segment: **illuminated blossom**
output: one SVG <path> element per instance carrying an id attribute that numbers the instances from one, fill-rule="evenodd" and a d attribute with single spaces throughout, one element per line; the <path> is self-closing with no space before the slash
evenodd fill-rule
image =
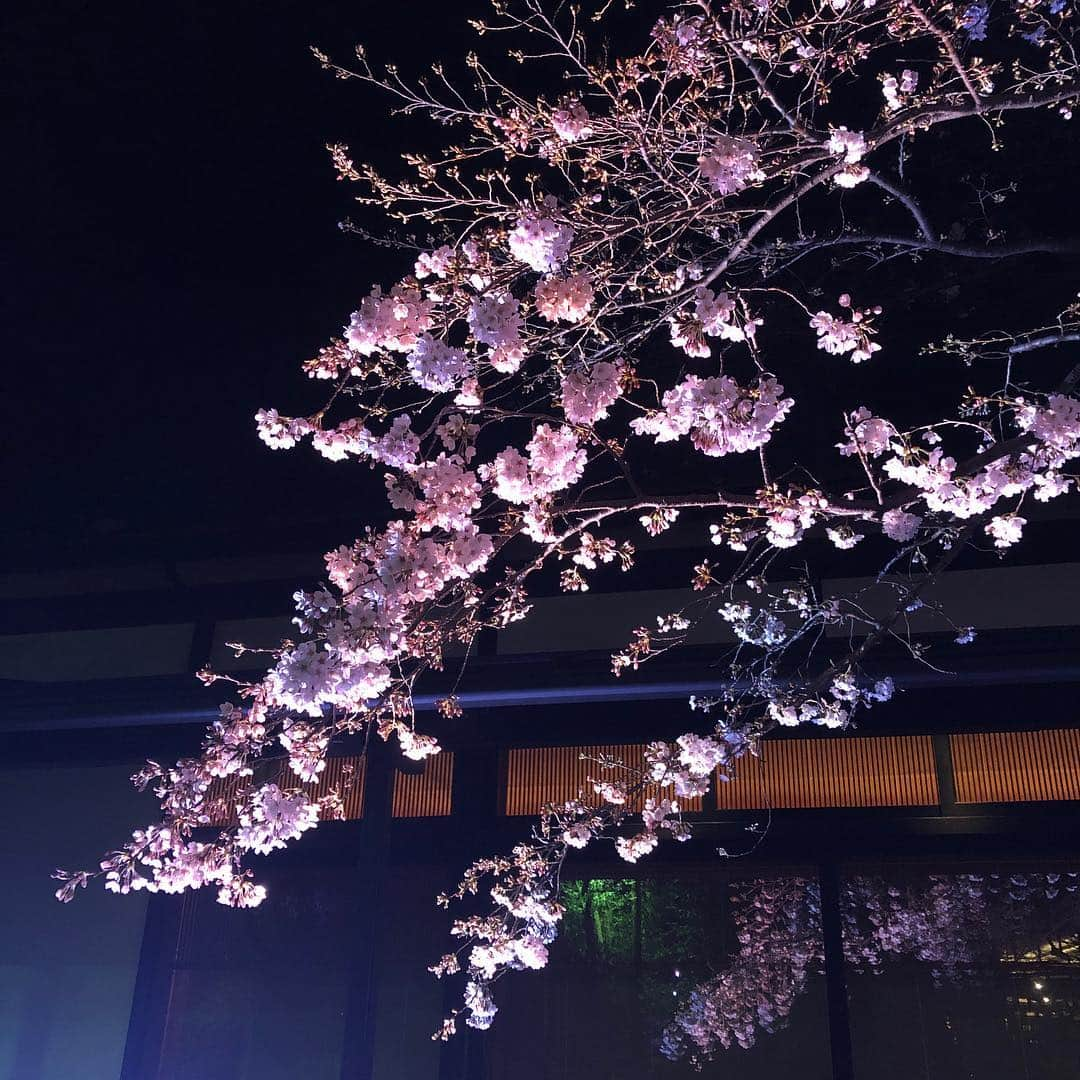
<path id="1" fill-rule="evenodd" d="M 470 366 L 462 349 L 453 348 L 425 333 L 419 337 L 407 360 L 409 370 L 416 384 L 422 388 L 438 393 L 448 392 L 460 384 L 470 371 Z"/>
<path id="2" fill-rule="evenodd" d="M 862 158 L 867 149 L 864 133 L 849 131 L 844 125 L 831 130 L 828 142 L 828 148 L 832 154 L 842 155 L 846 163 L 850 165 L 858 163 Z"/>
<path id="3" fill-rule="evenodd" d="M 896 429 L 889 421 L 875 416 L 864 406 L 851 413 L 845 426 L 845 433 L 848 437 L 848 443 L 837 444 L 841 454 L 847 456 L 861 454 L 871 457 L 877 457 L 889 448 L 891 441 L 896 434 Z"/>
<path id="4" fill-rule="evenodd" d="M 538 282 L 534 291 L 538 313 L 548 321 L 580 322 L 590 310 L 594 297 L 594 290 L 588 273 L 583 272 L 562 277 L 547 277 Z"/>
<path id="5" fill-rule="evenodd" d="M 695 448 L 704 454 L 714 457 L 756 449 L 770 441 L 773 426 L 782 422 L 793 403 L 793 399 L 781 397 L 784 388 L 772 377 L 763 377 L 752 388 L 742 388 L 728 375 L 704 380 L 690 374 L 681 384 L 663 394 L 663 410 L 632 420 L 631 427 L 639 435 L 650 434 L 659 442 L 674 441 L 688 434 Z"/>
<path id="6" fill-rule="evenodd" d="M 617 837 L 616 842 L 616 850 L 619 856 L 627 862 L 634 863 L 654 850 L 659 842 L 659 836 L 654 832 L 644 832 L 630 837 Z"/>
<path id="7" fill-rule="evenodd" d="M 575 424 L 590 425 L 608 416 L 608 409 L 619 397 L 623 366 L 621 362 L 600 361 L 588 369 L 578 369 L 571 372 L 562 380 L 561 398 L 564 412 L 568 421 Z"/>
<path id="8" fill-rule="evenodd" d="M 293 447 L 299 439 L 311 432 L 313 426 L 305 419 L 300 418 L 288 419 L 280 417 L 276 409 L 260 409 L 255 416 L 259 436 L 271 449 L 288 449 Z"/>
<path id="9" fill-rule="evenodd" d="M 468 316 L 469 329 L 475 339 L 482 344 L 494 347 L 518 344 L 522 322 L 518 301 L 509 294 L 483 296 L 477 299 L 470 305 Z"/>
<path id="10" fill-rule="evenodd" d="M 422 280 L 430 276 L 445 278 L 455 255 L 453 248 L 447 245 L 443 245 L 431 252 L 423 252 L 417 258 L 414 271 L 417 279 Z"/>
<path id="11" fill-rule="evenodd" d="M 753 180 L 760 179 L 763 175 L 757 168 L 758 151 L 754 143 L 748 139 L 721 135 L 716 138 L 712 148 L 707 154 L 699 158 L 698 164 L 702 176 L 718 194 L 726 196 L 738 192 Z"/>
<path id="12" fill-rule="evenodd" d="M 303 794 L 285 794 L 276 784 L 270 783 L 259 788 L 251 798 L 250 804 L 241 811 L 237 839 L 240 845 L 261 854 L 286 846 L 286 842 L 300 836 L 303 832 L 316 826 L 318 822 L 319 809 L 317 804 L 309 802 Z"/>
<path id="13" fill-rule="evenodd" d="M 569 846 L 580 849 L 587 846 L 591 837 L 591 832 L 587 826 L 581 823 L 573 823 L 563 833 L 563 840 Z"/>
<path id="14" fill-rule="evenodd" d="M 571 143 L 590 136 L 593 132 L 589 122 L 589 114 L 583 105 L 576 101 L 554 111 L 552 117 L 552 126 L 556 134 L 562 141 Z"/>
<path id="15" fill-rule="evenodd" d="M 881 345 L 871 340 L 872 328 L 866 320 L 867 312 L 852 308 L 850 320 L 836 317 L 825 311 L 819 311 L 810 320 L 811 327 L 815 329 L 818 337 L 818 347 L 831 355 L 841 355 L 850 354 L 850 359 L 856 364 L 868 359 L 881 349 Z M 850 298 L 845 295 L 840 298 L 841 307 L 851 307 Z M 870 314 L 876 314 L 879 309 L 875 309 Z"/>
<path id="16" fill-rule="evenodd" d="M 885 535 L 896 542 L 906 542 L 912 540 L 916 535 L 923 519 L 917 515 L 906 512 L 900 509 L 894 509 L 885 512 L 882 516 L 882 529 Z"/>
<path id="17" fill-rule="evenodd" d="M 393 287 L 389 295 L 383 295 L 379 286 L 375 286 L 368 297 L 362 301 L 360 309 L 352 314 L 345 336 L 350 347 L 363 355 L 369 355 L 380 349 L 403 352 L 409 351 L 416 345 L 420 335 L 431 327 L 433 301 L 423 299 L 416 288 L 400 284 Z"/>
<path id="18" fill-rule="evenodd" d="M 741 342 L 753 339 L 762 320 L 749 318 L 742 320 L 738 318 L 736 301 L 725 292 L 716 293 L 704 286 L 698 286 L 695 290 L 695 302 L 692 315 L 669 318 L 672 345 L 682 349 L 692 357 L 705 358 L 711 355 L 711 349 L 705 340 L 705 336 L 716 337 L 726 341 Z"/>
<path id="19" fill-rule="evenodd" d="M 993 538 L 995 546 L 1002 549 L 1012 546 L 1021 540 L 1023 528 L 1027 520 L 1015 514 L 994 517 L 985 527 L 985 531 Z"/>
<path id="20" fill-rule="evenodd" d="M 567 258 L 574 236 L 573 230 L 567 225 L 560 225 L 550 218 L 534 211 L 526 211 L 520 215 L 515 226 L 508 235 L 508 243 L 511 254 L 521 262 L 542 273 L 551 273 L 557 270 Z"/>

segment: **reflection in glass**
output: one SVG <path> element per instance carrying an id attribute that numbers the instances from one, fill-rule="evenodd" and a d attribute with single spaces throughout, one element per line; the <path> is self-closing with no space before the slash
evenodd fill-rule
<path id="1" fill-rule="evenodd" d="M 729 882 L 712 875 L 636 880 L 598 879 L 565 883 L 562 899 L 567 909 L 562 932 L 552 951 L 552 962 L 543 972 L 507 980 L 498 1020 L 488 1033 L 487 1077 L 526 1080 L 543 1077 L 578 1078 L 731 1077 L 731 1059 L 700 1052 L 694 1034 L 719 1051 L 724 1039 L 738 1056 L 739 1080 L 764 1080 L 798 1071 L 801 1080 L 826 1080 L 831 1077 L 823 979 L 810 958 L 821 956 L 820 922 L 815 912 L 817 889 L 810 879 L 778 876 L 763 882 Z M 766 1022 L 777 1034 L 771 1039 L 754 1038 Z M 770 954 L 787 958 L 778 967 L 770 965 Z"/>
<path id="2" fill-rule="evenodd" d="M 1074 1078 L 1080 1055 L 1080 874 L 1066 870 L 1026 870 L 956 874 L 851 874 L 842 882 L 840 913 L 856 1075 L 877 1080 L 1021 1077 Z M 826 1074 L 828 1030 L 821 987 L 825 967 L 819 887 L 810 877 L 777 876 L 724 884 L 705 879 L 695 884 L 600 881 L 574 884 L 568 891 L 567 938 L 575 956 L 562 958 L 567 984 L 577 977 L 588 987 L 588 1009 L 604 1008 L 602 996 L 622 993 L 620 1009 L 651 1033 L 653 1054 L 709 1073 L 737 1067 L 740 1077 L 782 1075 L 788 1047 L 799 1046 L 801 1075 Z M 607 988 L 591 973 L 569 973 L 574 960 L 622 977 L 618 988 Z M 626 980 L 632 977 L 638 998 L 628 1005 Z M 806 1022 L 809 1016 L 822 1026 L 816 1033 Z M 722 910 L 708 909 L 722 895 Z"/>
<path id="3" fill-rule="evenodd" d="M 851 876 L 846 883 L 843 912 L 852 1037 L 857 1074 L 891 1080 L 964 1078 L 991 1080 L 1001 1077 L 1073 1080 L 1080 1060 L 1080 875 L 1074 872 L 1024 870 L 961 874 L 931 874 L 921 871 Z"/>

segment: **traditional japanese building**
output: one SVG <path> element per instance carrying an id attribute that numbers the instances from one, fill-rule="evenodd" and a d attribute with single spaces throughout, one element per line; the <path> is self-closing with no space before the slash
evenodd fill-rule
<path id="1" fill-rule="evenodd" d="M 934 595 L 976 639 L 962 649 L 929 607 L 911 614 L 915 643 L 927 650 L 920 664 L 898 643 L 881 661 L 902 691 L 843 736 L 798 730 L 771 737 L 729 779 L 686 809 L 696 837 L 632 865 L 592 848 L 567 863 L 564 924 L 546 971 L 514 973 L 496 985 L 499 1014 L 490 1032 L 465 1031 L 445 1044 L 429 1038 L 461 994 L 458 980 L 436 981 L 425 969 L 447 950 L 449 917 L 433 903 L 474 857 L 510 850 L 545 802 L 576 796 L 604 758 L 635 762 L 648 739 L 675 737 L 698 721 L 686 699 L 722 689 L 726 626 L 719 622 L 682 651 L 613 680 L 609 660 L 632 627 L 676 606 L 694 553 L 677 529 L 634 579 L 636 592 L 614 571 L 586 595 L 541 594 L 529 619 L 481 640 L 461 682 L 462 718 L 441 719 L 423 698 L 424 721 L 447 748 L 421 769 L 378 744 L 339 746 L 322 782 L 344 787 L 344 815 L 258 865 L 270 896 L 255 912 L 221 908 L 211 894 L 111 896 L 92 886 L 69 907 L 51 903 L 53 866 L 84 866 L 153 817 L 154 802 L 126 782 L 147 756 L 162 760 L 194 750 L 222 695 L 191 676 L 202 665 L 243 673 L 227 643 L 272 644 L 288 629 L 291 590 L 319 577 L 318 550 L 341 536 L 282 538 L 279 551 L 250 551 L 250 537 L 178 537 L 152 559 L 91 556 L 80 566 L 3 574 L 4 635 L 0 640 L 4 914 L 0 968 L 0 1075 L 14 1080 L 246 1078 L 421 1080 L 690 1077 L 693 1051 L 715 1050 L 702 1076 L 860 1080 L 1075 1076 L 1080 1050 L 1080 728 L 1074 711 L 1080 636 L 1080 567 L 1061 521 L 1043 523 L 1018 563 L 957 565 Z M 826 577 L 816 584 L 826 594 L 852 583 Z"/>

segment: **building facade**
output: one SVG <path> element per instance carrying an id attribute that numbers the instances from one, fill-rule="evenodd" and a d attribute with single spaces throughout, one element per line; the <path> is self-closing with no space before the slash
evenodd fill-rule
<path id="1" fill-rule="evenodd" d="M 490 1032 L 464 1032 L 445 1044 L 429 1038 L 461 992 L 458 982 L 437 982 L 425 969 L 447 950 L 449 917 L 433 903 L 474 857 L 506 851 L 526 835 L 542 803 L 576 795 L 605 756 L 633 763 L 646 740 L 676 736 L 692 724 L 686 697 L 718 689 L 724 628 L 706 629 L 680 655 L 615 682 L 607 668 L 628 627 L 674 605 L 680 585 L 660 558 L 641 589 L 540 597 L 529 620 L 480 642 L 461 692 L 464 717 L 425 716 L 447 749 L 420 770 L 382 746 L 340 745 L 326 776 L 349 778 L 345 815 L 258 866 L 271 894 L 257 911 L 232 912 L 207 895 L 114 897 L 91 889 L 68 908 L 51 901 L 53 866 L 83 866 L 152 817 L 153 802 L 126 783 L 143 759 L 190 753 L 219 699 L 190 676 L 203 664 L 240 671 L 226 643 L 271 644 L 287 627 L 291 587 L 319 573 L 308 553 L 192 552 L 181 547 L 154 561 L 5 576 L 2 587 L 8 614 L 0 644 L 5 852 L 0 1075 L 15 1078 L 361 1078 L 435 1080 L 694 1076 L 819 1078 L 1074 1077 L 1080 1056 L 1080 731 L 1073 709 L 1080 621 L 1080 565 L 1064 560 L 950 572 L 941 589 L 955 619 L 979 632 L 964 652 L 937 650 L 948 635 L 927 614 L 914 631 L 934 652 L 934 668 L 887 656 L 902 693 L 843 736 L 795 733 L 773 738 L 687 813 L 696 837 L 632 866 L 591 848 L 567 866 L 564 927 L 544 973 L 520 972 L 497 984 L 498 1016 Z"/>

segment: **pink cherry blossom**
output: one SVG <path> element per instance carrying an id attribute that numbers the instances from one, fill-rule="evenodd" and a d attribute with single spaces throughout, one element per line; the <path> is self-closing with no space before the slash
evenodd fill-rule
<path id="1" fill-rule="evenodd" d="M 470 372 L 471 368 L 463 350 L 452 347 L 426 333 L 420 336 L 407 359 L 409 371 L 418 386 L 436 393 L 444 393 L 452 390 L 461 384 Z"/>
<path id="2" fill-rule="evenodd" d="M 579 102 L 569 102 L 564 106 L 554 111 L 552 115 L 552 126 L 557 136 L 564 142 L 572 143 L 592 135 L 593 130 L 589 122 L 589 114 L 583 105 Z"/>
<path id="3" fill-rule="evenodd" d="M 380 349 L 402 352 L 407 352 L 415 346 L 421 334 L 431 327 L 433 301 L 424 300 L 416 287 L 400 284 L 393 287 L 389 295 L 383 295 L 379 287 L 375 286 L 368 297 L 364 299 L 359 310 L 353 313 L 346 331 L 346 338 L 351 348 L 364 355 L 369 355 Z"/>
<path id="4" fill-rule="evenodd" d="M 580 368 L 571 372 L 562 380 L 561 395 L 563 409 L 568 421 L 575 424 L 589 425 L 608 417 L 608 409 L 619 397 L 623 366 L 621 362 L 600 361 L 588 369 Z"/>
<path id="5" fill-rule="evenodd" d="M 900 509 L 892 509 L 882 514 L 882 529 L 885 535 L 896 542 L 907 542 L 913 539 L 916 535 L 923 519 L 918 515 L 912 514 Z"/>
<path id="6" fill-rule="evenodd" d="M 594 300 L 594 292 L 590 277 L 587 271 L 562 277 L 548 276 L 539 281 L 534 289 L 537 311 L 542 317 L 552 322 L 559 321 L 573 323 L 581 322 L 588 313 Z"/>
<path id="7" fill-rule="evenodd" d="M 508 244 L 511 254 L 519 261 L 541 273 L 551 273 L 559 269 L 568 256 L 575 232 L 567 225 L 560 225 L 547 215 L 528 209 L 519 215 L 516 226 L 508 234 Z"/>
<path id="8" fill-rule="evenodd" d="M 763 176 L 757 168 L 758 150 L 750 139 L 720 135 L 715 139 L 712 149 L 705 155 L 699 158 L 698 164 L 702 176 L 719 195 L 726 196 L 736 193 L 741 190 L 750 182 Z"/>
<path id="9" fill-rule="evenodd" d="M 237 840 L 240 845 L 261 854 L 286 846 L 287 841 L 298 838 L 304 831 L 315 827 L 318 823 L 319 809 L 317 804 L 309 802 L 303 794 L 289 794 L 282 792 L 275 783 L 262 785 L 253 795 L 247 807 L 241 811 Z"/>
<path id="10" fill-rule="evenodd" d="M 995 546 L 1001 549 L 1009 547 L 1019 542 L 1022 537 L 1023 527 L 1026 523 L 1026 519 L 1014 514 L 994 517 L 985 527 L 985 531 L 993 538 Z"/>
<path id="11" fill-rule="evenodd" d="M 705 455 L 714 457 L 756 449 L 766 444 L 772 436 L 772 427 L 783 421 L 793 404 L 793 399 L 781 397 L 784 388 L 772 377 L 763 377 L 751 388 L 742 388 L 729 376 L 702 379 L 690 374 L 681 384 L 663 394 L 663 410 L 632 420 L 631 427 L 638 435 L 650 434 L 659 442 L 674 441 L 688 434 L 696 449 Z"/>

